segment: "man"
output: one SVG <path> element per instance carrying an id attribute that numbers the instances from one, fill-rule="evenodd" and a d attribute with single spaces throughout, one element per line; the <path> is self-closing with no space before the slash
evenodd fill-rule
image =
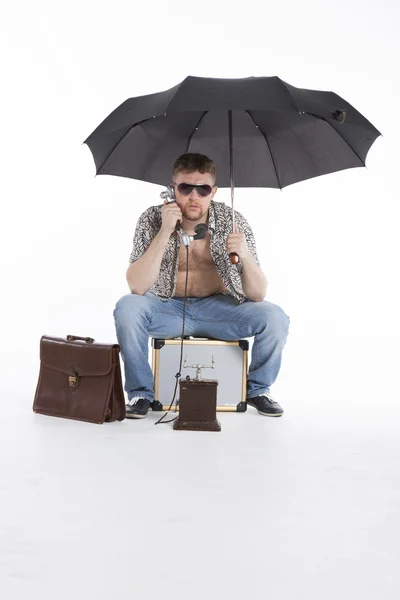
<path id="1" fill-rule="evenodd" d="M 232 209 L 225 204 L 213 201 L 217 191 L 215 163 L 202 154 L 186 153 L 177 158 L 173 166 L 172 181 L 176 202 L 150 207 L 140 217 L 136 227 L 130 261 L 126 276 L 131 293 L 122 297 L 117 303 L 114 312 L 116 331 L 125 370 L 125 389 L 128 395 L 125 415 L 130 418 L 142 418 L 146 416 L 154 398 L 153 375 L 148 360 L 148 336 L 166 339 L 181 337 L 186 271 L 186 249 L 176 228 L 177 221 L 188 235 L 195 235 L 194 228 L 198 223 L 206 223 L 208 227 L 206 238 L 190 243 L 189 256 L 185 335 L 226 340 L 254 337 L 247 387 L 247 402 L 265 416 L 282 416 L 283 409 L 271 396 L 270 387 L 276 379 L 280 370 L 282 353 L 288 334 L 289 318 L 280 307 L 265 300 L 267 281 L 257 256 L 255 240 L 250 226 L 240 213 L 235 212 L 236 231 L 232 233 Z M 239 264 L 231 264 L 230 253 L 239 254 Z"/>

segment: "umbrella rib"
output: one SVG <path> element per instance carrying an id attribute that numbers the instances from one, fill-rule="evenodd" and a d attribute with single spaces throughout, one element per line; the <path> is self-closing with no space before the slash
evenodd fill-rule
<path id="1" fill-rule="evenodd" d="M 105 164 L 108 160 L 114 151 L 120 143 L 131 130 L 135 125 L 132 125 L 122 137 L 115 145 L 112 149 L 111 151 L 105 159 L 102 164 L 97 170 L 96 175 L 98 175 L 99 174 L 101 169 L 103 168 Z"/>
<path id="2" fill-rule="evenodd" d="M 98 175 L 117 147 L 131 130 L 136 127 L 144 123 L 153 119 L 155 117 L 150 117 L 133 124 L 125 133 L 112 149 L 111 151 L 105 159 L 102 164 L 97 170 L 96 175 Z M 189 137 L 186 151 L 187 153 L 192 138 L 195 132 L 198 128 L 201 122 L 204 118 L 208 111 L 204 111 L 201 117 Z"/>
<path id="3" fill-rule="evenodd" d="M 360 161 L 365 168 L 366 166 L 365 162 L 360 158 L 360 157 L 357 153 L 345 139 L 332 125 L 328 120 L 321 116 L 313 113 L 306 112 L 305 114 L 307 114 L 314 117 L 324 121 L 325 122 L 332 128 L 347 145 L 354 154 Z"/>
<path id="4" fill-rule="evenodd" d="M 130 126 L 129 128 L 112 149 L 111 151 L 105 159 L 102 164 L 97 170 L 96 175 L 98 175 L 105 164 L 111 156 L 117 147 L 131 130 L 136 127 L 144 123 L 144 122 L 152 120 L 155 117 L 149 117 Z"/>
<path id="5" fill-rule="evenodd" d="M 281 182 L 280 182 L 277 169 L 270 145 L 266 135 L 264 133 L 249 110 L 244 111 L 248 114 L 255 124 L 260 131 L 266 142 L 271 158 L 275 172 L 279 188 L 282 190 Z"/>
<path id="6" fill-rule="evenodd" d="M 281 85 L 285 91 L 289 96 L 291 101 L 297 112 L 301 113 L 300 109 L 298 107 L 295 102 L 292 94 L 288 88 L 286 82 L 285 82 L 281 79 L 278 76 L 279 81 Z"/>
<path id="7" fill-rule="evenodd" d="M 194 129 L 190 135 L 188 139 L 188 141 L 186 149 L 186 153 L 188 152 L 191 141 L 193 136 L 195 132 L 199 128 L 200 124 L 204 118 L 208 111 L 204 111 L 202 115 L 199 120 Z"/>

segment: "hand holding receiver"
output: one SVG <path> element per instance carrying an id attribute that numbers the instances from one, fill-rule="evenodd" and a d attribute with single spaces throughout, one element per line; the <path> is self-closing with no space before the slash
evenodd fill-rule
<path id="1" fill-rule="evenodd" d="M 164 204 L 162 208 L 162 223 L 161 230 L 166 232 L 170 234 L 175 230 L 180 229 L 180 224 L 182 220 L 182 214 L 181 210 L 175 201 L 171 202 L 167 202 L 167 200 L 164 200 Z"/>

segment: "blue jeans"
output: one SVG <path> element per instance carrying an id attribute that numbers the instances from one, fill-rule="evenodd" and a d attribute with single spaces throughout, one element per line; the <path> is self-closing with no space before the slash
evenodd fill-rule
<path id="1" fill-rule="evenodd" d="M 282 351 L 287 339 L 290 319 L 280 307 L 268 301 L 257 302 L 247 301 L 240 304 L 232 297 L 220 294 L 202 298 L 187 298 L 184 336 L 204 337 L 230 341 L 254 337 L 247 384 L 247 397 L 251 398 L 270 391 L 270 387 L 277 378 L 281 365 Z M 136 395 L 154 401 L 154 378 L 148 359 L 148 344 L 150 336 L 163 339 L 170 339 L 181 336 L 184 298 L 174 298 L 162 300 L 152 293 L 148 292 L 144 295 L 126 294 L 117 302 L 114 312 L 115 327 L 125 371 L 125 389 L 129 400 Z"/>

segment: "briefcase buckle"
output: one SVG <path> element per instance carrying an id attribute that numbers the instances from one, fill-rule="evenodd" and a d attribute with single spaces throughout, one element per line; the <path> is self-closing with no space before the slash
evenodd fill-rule
<path id="1" fill-rule="evenodd" d="M 79 378 L 76 374 L 74 375 L 70 375 L 68 379 L 69 383 L 69 387 L 74 389 L 78 387 L 79 379 Z"/>

